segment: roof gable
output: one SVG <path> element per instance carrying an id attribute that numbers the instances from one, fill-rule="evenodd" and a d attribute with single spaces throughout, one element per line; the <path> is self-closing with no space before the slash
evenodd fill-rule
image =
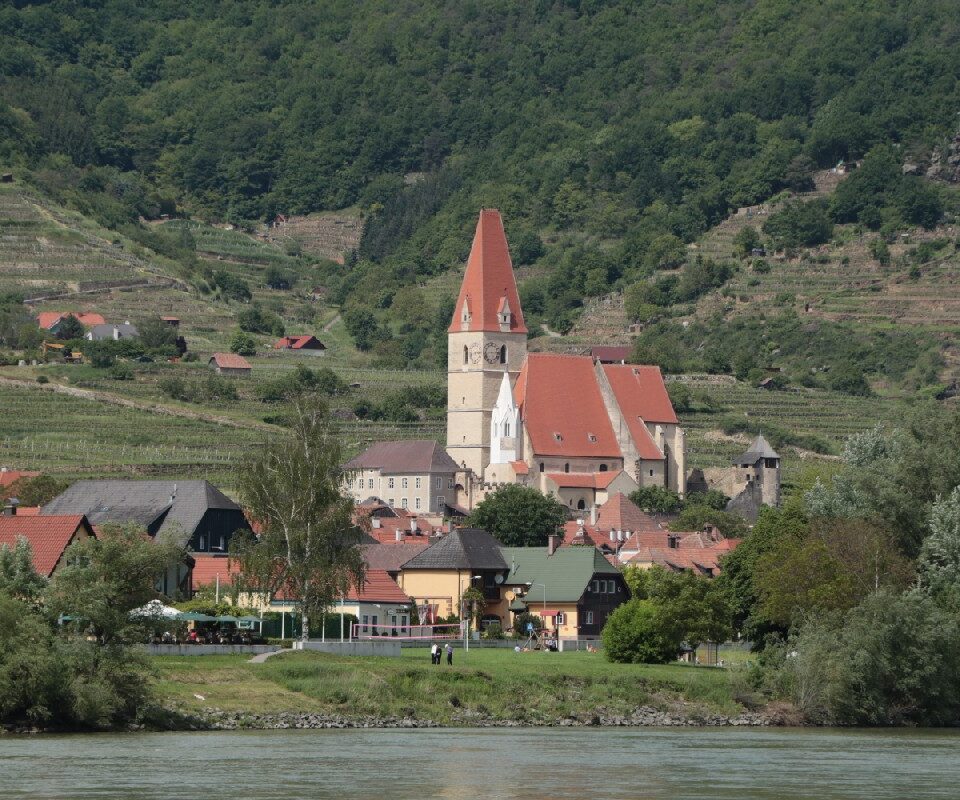
<path id="1" fill-rule="evenodd" d="M 610 384 L 622 412 L 628 420 L 640 418 L 645 423 L 677 424 L 678 420 L 665 386 L 659 366 L 604 364 L 602 368 Z"/>
<path id="2" fill-rule="evenodd" d="M 29 543 L 33 553 L 34 566 L 38 573 L 46 577 L 50 576 L 61 559 L 64 552 L 81 529 L 86 531 L 91 537 L 94 533 L 92 527 L 82 514 L 46 516 L 0 516 L 0 546 L 6 545 L 12 550 L 16 545 L 18 538 L 25 538 Z"/>
<path id="3" fill-rule="evenodd" d="M 238 354 L 230 353 L 214 353 L 209 361 L 215 363 L 219 368 L 242 369 L 250 370 L 251 366 L 247 360 Z"/>
<path id="4" fill-rule="evenodd" d="M 521 410 L 521 417 L 536 456 L 615 458 L 622 457 L 601 393 L 590 357 L 534 353 L 527 356 L 515 388 L 515 399 Z"/>
<path id="5" fill-rule="evenodd" d="M 506 311 L 510 313 L 509 331 L 513 333 L 527 333 L 524 321 L 502 220 L 499 211 L 492 209 L 481 209 L 460 292 L 455 307 L 449 332 L 468 331 L 484 331 L 501 332 L 498 312 Z"/>
<path id="6" fill-rule="evenodd" d="M 402 565 L 404 570 L 423 569 L 442 570 L 469 569 L 506 570 L 508 566 L 502 555 L 499 542 L 486 530 L 475 528 L 460 528 L 453 531 L 437 541 Z"/>
<path id="7" fill-rule="evenodd" d="M 732 463 L 739 465 L 752 465 L 761 459 L 779 459 L 780 457 L 761 433 L 754 440 L 746 452 Z"/>
<path id="8" fill-rule="evenodd" d="M 659 530 L 658 524 L 652 517 L 645 513 L 626 496 L 618 492 L 611 497 L 598 508 L 596 527 L 607 530 L 627 530 L 631 531 L 648 530 Z"/>

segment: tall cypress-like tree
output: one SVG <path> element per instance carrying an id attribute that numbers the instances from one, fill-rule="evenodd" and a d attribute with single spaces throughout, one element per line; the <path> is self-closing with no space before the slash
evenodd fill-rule
<path id="1" fill-rule="evenodd" d="M 240 466 L 238 477 L 241 503 L 260 529 L 258 535 L 235 535 L 230 549 L 240 565 L 245 583 L 256 591 L 275 593 L 281 590 L 297 598 L 302 616 L 302 640 L 308 639 L 310 618 L 321 615 L 354 584 L 362 585 L 365 570 L 361 549 L 362 531 L 353 521 L 353 500 L 341 494 L 344 481 L 342 445 L 330 427 L 326 405 L 313 396 L 296 400 L 290 434 L 269 439 Z"/>

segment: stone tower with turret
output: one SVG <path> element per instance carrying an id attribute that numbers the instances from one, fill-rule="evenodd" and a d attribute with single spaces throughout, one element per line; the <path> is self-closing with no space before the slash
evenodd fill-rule
<path id="1" fill-rule="evenodd" d="M 490 462 L 490 434 L 492 413 L 506 373 L 513 386 L 527 355 L 526 344 L 527 329 L 524 322 L 505 233 L 499 211 L 484 208 L 480 214 L 463 281 L 448 331 L 448 374 L 447 451 L 458 464 L 480 476 Z"/>

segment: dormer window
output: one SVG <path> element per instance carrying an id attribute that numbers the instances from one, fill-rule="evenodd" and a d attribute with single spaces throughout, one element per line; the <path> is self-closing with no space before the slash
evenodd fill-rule
<path id="1" fill-rule="evenodd" d="M 590 442 L 595 443 L 597 442 L 597 437 L 596 435 L 592 433 L 588 433 L 587 435 Z"/>
<path id="2" fill-rule="evenodd" d="M 563 440 L 562 434 L 558 432 L 553 432 L 553 436 L 556 442 L 562 442 Z"/>

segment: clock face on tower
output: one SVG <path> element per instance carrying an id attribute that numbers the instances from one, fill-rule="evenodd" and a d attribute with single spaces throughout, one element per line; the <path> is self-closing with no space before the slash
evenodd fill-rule
<path id="1" fill-rule="evenodd" d="M 481 348 L 479 343 L 474 343 L 470 348 L 470 363 L 476 365 L 480 363 L 481 355 Z"/>
<path id="2" fill-rule="evenodd" d="M 492 342 L 488 342 L 484 347 L 483 353 L 486 361 L 491 364 L 497 363 L 499 359 L 499 351 L 500 349 L 496 343 Z"/>

